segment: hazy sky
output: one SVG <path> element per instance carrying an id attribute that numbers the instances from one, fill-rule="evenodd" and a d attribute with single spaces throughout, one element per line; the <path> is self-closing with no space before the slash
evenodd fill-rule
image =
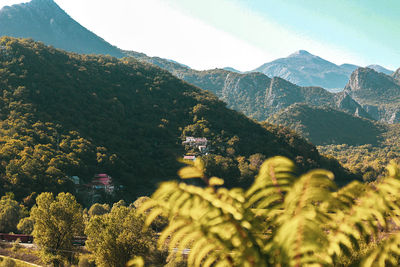
<path id="1" fill-rule="evenodd" d="M 400 0 L 281 0 L 277 1 L 265 0 L 55 0 L 56 3 L 81 24 L 114 45 L 124 49 L 142 52 L 152 56 L 157 56 L 172 59 L 197 69 L 205 69 L 230 66 L 242 70 L 251 70 L 264 63 L 280 57 L 285 57 L 297 50 L 303 49 L 337 64 L 350 63 L 364 66 L 370 64 L 379 64 L 391 69 L 400 68 Z M 14 3 L 27 2 L 19 0 L 0 0 L 0 7 Z"/>

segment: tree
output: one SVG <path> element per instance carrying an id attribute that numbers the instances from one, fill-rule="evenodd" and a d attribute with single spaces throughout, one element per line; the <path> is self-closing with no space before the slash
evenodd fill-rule
<path id="1" fill-rule="evenodd" d="M 17 226 L 18 231 L 24 234 L 30 235 L 32 233 L 34 226 L 34 222 L 31 217 L 23 217 L 19 222 Z"/>
<path id="2" fill-rule="evenodd" d="M 116 267 L 123 266 L 134 256 L 142 256 L 146 258 L 147 262 L 155 262 L 162 263 L 164 259 L 162 257 L 155 247 L 155 241 L 156 233 L 150 229 L 143 231 L 144 221 L 142 217 L 138 215 L 133 207 L 125 207 L 121 202 L 114 205 L 110 213 L 92 216 L 85 230 L 87 237 L 86 245 L 87 249 L 93 253 L 97 266 L 112 266 Z"/>
<path id="3" fill-rule="evenodd" d="M 26 209 L 16 201 L 14 199 L 14 195 L 11 193 L 9 193 L 4 196 L 1 197 L 0 202 L 0 232 L 6 233 L 13 232 L 17 229 L 17 225 L 19 220 L 23 217 L 27 215 L 26 213 Z"/>
<path id="4" fill-rule="evenodd" d="M 96 203 L 92 205 L 89 210 L 88 213 L 89 216 L 92 217 L 96 215 L 102 215 L 106 213 L 110 212 L 110 206 L 107 204 L 102 204 Z"/>
<path id="5" fill-rule="evenodd" d="M 153 219 L 160 215 L 168 216 L 169 224 L 162 232 L 158 241 L 160 247 L 164 247 L 169 237 L 168 248 L 180 257 L 184 249 L 189 248 L 188 266 L 292 266 L 321 265 L 326 266 L 349 265 L 360 262 L 364 266 L 397 266 L 400 255 L 399 245 L 400 233 L 395 234 L 386 239 L 382 231 L 391 231 L 391 222 L 398 222 L 397 215 L 400 208 L 400 170 L 393 164 L 388 166 L 389 173 L 387 177 L 373 184 L 363 184 L 355 181 L 338 190 L 333 181 L 333 173 L 323 170 L 313 170 L 298 177 L 294 172 L 295 166 L 293 162 L 283 157 L 274 157 L 264 162 L 252 186 L 246 191 L 238 188 L 228 189 L 221 187 L 223 180 L 216 177 L 205 177 L 202 161 L 197 161 L 191 166 L 179 170 L 180 178 L 202 178 L 208 186 L 202 188 L 184 183 L 170 182 L 163 183 L 148 201 L 142 204 L 139 212 L 146 214 L 146 222 L 149 226 Z M 133 265 L 140 266 L 140 261 L 131 261 Z"/>
<path id="6" fill-rule="evenodd" d="M 40 250 L 40 255 L 43 261 L 47 263 L 51 263 L 55 266 L 60 266 L 64 260 L 71 259 L 71 254 L 74 249 L 72 244 L 74 236 L 81 233 L 83 226 L 82 211 L 81 207 L 76 201 L 74 196 L 69 193 L 59 193 L 55 199 L 52 193 L 45 192 L 39 195 L 36 199 L 36 204 L 32 207 L 30 216 L 34 223 L 34 227 L 33 234 L 35 243 L 37 244 Z"/>

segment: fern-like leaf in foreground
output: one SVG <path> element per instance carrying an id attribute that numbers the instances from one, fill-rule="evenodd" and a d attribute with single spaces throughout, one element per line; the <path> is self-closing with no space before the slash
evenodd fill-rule
<path id="1" fill-rule="evenodd" d="M 340 265 L 344 262 L 351 264 L 352 255 L 361 255 L 357 260 L 362 261 L 365 266 L 384 266 L 387 262 L 392 264 L 398 261 L 400 235 L 393 235 L 386 240 L 383 233 L 389 230 L 390 223 L 397 220 L 400 189 L 399 171 L 396 166 L 390 164 L 388 177 L 370 185 L 354 182 L 338 190 L 333 181 L 333 173 L 323 170 L 314 170 L 300 176 L 296 176 L 294 163 L 283 157 L 274 157 L 264 162 L 252 186 L 246 191 L 237 188 L 231 189 L 222 188 L 223 180 L 216 177 L 209 178 L 204 175 L 203 164 L 198 161 L 178 171 L 182 178 L 199 178 L 206 182 L 207 186 L 201 187 L 175 182 L 164 182 L 153 195 L 151 199 L 142 205 L 139 212 L 146 213 L 148 226 L 159 214 L 169 218 L 169 224 L 162 232 L 158 241 L 160 247 L 168 246 L 170 253 L 175 253 L 181 260 L 184 249 L 191 249 L 187 260 L 188 266 L 324 266 Z M 362 247 L 374 243 L 376 248 L 362 254 Z"/>

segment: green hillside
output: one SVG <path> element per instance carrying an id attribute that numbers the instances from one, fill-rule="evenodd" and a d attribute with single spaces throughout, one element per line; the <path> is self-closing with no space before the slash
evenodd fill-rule
<path id="1" fill-rule="evenodd" d="M 310 106 L 306 104 L 294 104 L 271 116 L 268 121 L 272 123 L 287 126 L 300 134 L 314 144 L 318 145 L 335 144 L 361 145 L 366 144 L 377 144 L 382 133 L 386 130 L 387 126 L 368 119 L 354 116 L 350 114 L 327 107 L 322 107 Z"/>
<path id="2" fill-rule="evenodd" d="M 355 145 L 349 145 L 345 144 L 339 145 L 331 144 L 333 145 L 318 146 L 318 150 L 323 154 L 332 156 L 338 159 L 343 165 L 362 176 L 364 180 L 374 180 L 383 177 L 387 172 L 386 165 L 393 161 L 400 165 L 400 124 L 385 125 L 386 131 L 379 136 L 379 142 L 375 144 Z M 366 132 L 358 132 L 359 136 L 366 134 Z"/>
<path id="3" fill-rule="evenodd" d="M 342 164 L 353 172 L 363 177 L 367 181 L 386 176 L 386 167 L 393 159 L 399 164 L 400 152 L 400 124 L 390 124 L 382 123 L 363 118 L 353 116 L 349 114 L 330 108 L 323 108 L 301 104 L 295 104 L 268 118 L 269 122 L 283 125 L 290 128 L 315 144 L 321 154 L 336 158 Z"/>
<path id="4" fill-rule="evenodd" d="M 107 173 L 112 176 L 117 184 L 124 186 L 118 197 L 132 198 L 150 193 L 159 181 L 173 178 L 181 165 L 177 161 L 185 152 L 181 143 L 184 136 L 208 137 L 213 153 L 206 158 L 211 171 L 216 171 L 232 185 L 248 184 L 248 172 L 257 171 L 257 158 L 282 155 L 292 158 L 302 167 L 301 171 L 315 167 L 332 167 L 338 178 L 343 182 L 353 178 L 333 160 L 322 159 L 314 146 L 292 132 L 271 125 L 263 126 L 228 108 L 212 94 L 192 86 L 176 78 L 168 72 L 148 64 L 141 63 L 131 58 L 125 61 L 105 56 L 92 56 L 72 54 L 33 41 L 2 37 L 0 41 L 0 86 L 2 93 L 0 99 L 1 121 L 0 144 L 1 158 L 0 173 L 1 191 L 14 191 L 19 199 L 34 192 L 72 190 L 72 184 L 66 176 L 76 175 L 87 182 L 97 173 Z"/>

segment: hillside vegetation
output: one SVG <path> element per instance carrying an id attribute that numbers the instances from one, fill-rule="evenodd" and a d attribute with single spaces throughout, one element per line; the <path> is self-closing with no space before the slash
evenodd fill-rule
<path id="1" fill-rule="evenodd" d="M 227 109 L 224 104 L 211 94 L 185 83 L 165 71 L 148 64 L 141 63 L 131 58 L 123 61 L 111 57 L 79 55 L 64 52 L 33 41 L 2 37 L 0 41 L 0 86 L 2 93 L 0 104 L 2 127 L 0 132 L 1 168 L 1 191 L 14 191 L 18 198 L 29 196 L 32 192 L 72 190 L 72 184 L 67 177 L 76 174 L 85 182 L 89 181 L 94 173 L 109 173 L 118 185 L 123 185 L 124 196 L 129 198 L 150 193 L 159 181 L 174 177 L 180 165 L 177 161 L 185 152 L 181 143 L 184 136 L 196 136 L 209 138 L 213 152 L 209 156 L 210 170 L 217 171 L 222 177 L 229 176 L 231 185 L 245 185 L 252 181 L 245 180 L 258 168 L 260 159 L 274 155 L 284 155 L 296 161 L 305 170 L 314 167 L 330 167 L 343 182 L 354 177 L 350 176 L 334 161 L 321 157 L 314 146 L 292 132 L 270 125 L 261 125 L 232 110 Z"/>
<path id="2" fill-rule="evenodd" d="M 356 117 L 350 114 L 327 107 L 322 107 L 310 106 L 306 104 L 294 104 L 271 116 L 267 121 L 274 124 L 284 125 L 300 134 L 314 144 L 318 145 L 335 144 L 361 145 L 368 144 L 377 145 L 381 138 L 380 135 L 387 130 L 388 126 L 384 124 L 360 117 Z"/>
<path id="3" fill-rule="evenodd" d="M 400 157 L 400 124 L 388 124 L 359 117 L 330 108 L 323 108 L 301 104 L 294 104 L 269 118 L 267 122 L 283 125 L 297 132 L 311 142 L 317 145 L 320 153 L 336 158 L 347 168 L 356 173 L 363 176 L 364 180 L 375 180 L 376 178 L 383 177 L 386 173 L 385 167 L 392 159 L 397 161 Z"/>
<path id="4" fill-rule="evenodd" d="M 318 150 L 323 154 L 332 156 L 339 160 L 342 164 L 354 172 L 362 175 L 364 180 L 374 180 L 385 175 L 386 173 L 386 165 L 392 161 L 400 164 L 400 124 L 386 125 L 387 130 L 379 136 L 380 140 L 377 144 L 366 144 L 357 146 L 344 144 L 340 145 L 333 145 L 318 146 Z M 360 131 L 358 134 L 361 135 Z"/>

